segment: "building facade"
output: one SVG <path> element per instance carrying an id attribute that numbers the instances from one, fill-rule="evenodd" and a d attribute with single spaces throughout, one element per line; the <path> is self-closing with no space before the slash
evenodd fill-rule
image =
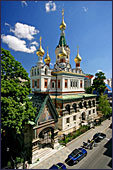
<path id="1" fill-rule="evenodd" d="M 38 50 L 37 51 L 38 61 L 36 66 L 32 67 L 30 72 L 31 88 L 33 93 L 36 94 L 48 94 L 51 98 L 57 111 L 59 116 L 58 121 L 58 128 L 62 134 L 67 134 L 78 129 L 81 125 L 85 124 L 85 125 L 94 121 L 95 117 L 97 116 L 96 109 L 96 95 L 90 94 L 85 94 L 84 84 L 84 80 L 86 75 L 84 74 L 80 65 L 82 59 L 79 53 L 79 49 L 77 50 L 77 54 L 74 60 L 75 64 L 75 68 L 72 68 L 70 62 L 70 49 L 66 42 L 65 33 L 66 25 L 64 21 L 64 12 L 62 9 L 62 21 L 60 25 L 60 27 L 61 33 L 59 42 L 55 50 L 56 60 L 56 62 L 53 69 L 50 68 L 50 63 L 51 59 L 47 49 L 47 53 L 44 59 L 45 63 L 43 62 L 43 58 L 45 53 L 42 47 L 41 40 L 42 40 L 40 37 L 40 46 Z"/>

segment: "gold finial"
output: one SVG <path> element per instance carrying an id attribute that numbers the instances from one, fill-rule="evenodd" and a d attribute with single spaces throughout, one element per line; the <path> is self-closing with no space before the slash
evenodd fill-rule
<path id="1" fill-rule="evenodd" d="M 42 38 L 41 35 L 39 41 L 40 39 L 40 46 L 36 53 L 38 56 L 43 56 L 45 52 L 44 51 L 42 48 L 41 43 Z"/>
<path id="2" fill-rule="evenodd" d="M 77 53 L 79 53 L 79 46 L 77 46 Z"/>
<path id="3" fill-rule="evenodd" d="M 64 9 L 62 9 L 62 21 L 64 18 Z"/>
<path id="4" fill-rule="evenodd" d="M 62 9 L 62 24 L 61 22 L 60 27 L 61 31 L 62 29 L 65 30 L 66 29 L 66 25 L 64 21 L 64 9 Z"/>
<path id="5" fill-rule="evenodd" d="M 49 64 L 51 60 L 48 53 L 48 45 L 47 47 L 47 54 L 44 60 L 46 64 Z"/>
<path id="6" fill-rule="evenodd" d="M 40 45 L 41 47 L 41 42 L 42 38 L 41 35 L 39 41 L 40 39 Z"/>
<path id="7" fill-rule="evenodd" d="M 79 46 L 77 46 L 77 55 L 74 60 L 76 63 L 80 63 L 82 59 L 80 55 L 79 54 Z"/>

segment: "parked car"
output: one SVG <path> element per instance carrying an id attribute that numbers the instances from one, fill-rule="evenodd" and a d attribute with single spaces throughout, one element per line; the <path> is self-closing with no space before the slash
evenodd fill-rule
<path id="1" fill-rule="evenodd" d="M 106 134 L 102 133 L 98 132 L 100 133 L 96 133 L 93 137 L 94 141 L 97 143 L 104 139 L 106 136 Z"/>
<path id="2" fill-rule="evenodd" d="M 83 158 L 87 155 L 87 151 L 86 150 L 82 148 L 77 148 L 79 149 L 74 149 L 76 150 L 72 151 L 72 153 L 68 155 L 68 157 L 65 161 L 67 164 L 72 165 L 77 163 Z"/>
<path id="3" fill-rule="evenodd" d="M 51 167 L 48 169 L 67 169 L 65 165 L 62 163 L 58 163 L 56 164 L 55 164 Z"/>

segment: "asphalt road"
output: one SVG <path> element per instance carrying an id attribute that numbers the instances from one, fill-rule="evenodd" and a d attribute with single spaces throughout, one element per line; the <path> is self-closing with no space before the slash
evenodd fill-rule
<path id="1" fill-rule="evenodd" d="M 109 128 L 109 126 L 112 121 L 113 120 L 107 120 L 103 122 L 102 123 L 101 125 L 96 127 L 93 129 L 91 129 L 71 142 L 67 144 L 67 146 L 58 151 L 57 152 L 36 165 L 31 168 L 34 169 L 49 169 L 52 165 L 57 163 L 60 162 L 64 163 L 66 165 L 67 169 L 112 169 L 110 165 L 109 166 L 110 162 L 112 164 L 111 160 L 112 158 L 112 140 L 111 142 L 112 134 L 112 129 Z M 70 153 L 76 148 L 80 148 L 83 143 L 84 142 L 82 141 L 87 142 L 87 140 L 92 138 L 95 133 L 98 133 L 96 132 L 101 132 L 106 133 L 106 138 L 99 143 L 98 143 L 97 147 L 95 147 L 91 150 L 87 150 L 87 156 L 81 160 L 78 164 L 71 166 L 67 165 L 65 162 L 65 161 Z"/>
<path id="2" fill-rule="evenodd" d="M 99 143 L 98 143 L 97 147 L 95 147 L 91 150 L 87 150 L 88 153 L 86 157 L 81 160 L 78 164 L 71 166 L 66 165 L 67 169 L 112 169 L 109 164 L 112 158 L 111 159 L 112 151 L 112 147 L 111 149 L 112 143 L 112 139 L 111 141 L 112 135 L 112 130 L 109 128 L 105 130 L 106 136 L 106 138 L 102 141 Z M 71 145 L 70 145 L 70 147 L 74 147 Z M 107 149 L 106 147 L 107 144 Z M 69 148 L 71 149 L 73 148 Z"/>

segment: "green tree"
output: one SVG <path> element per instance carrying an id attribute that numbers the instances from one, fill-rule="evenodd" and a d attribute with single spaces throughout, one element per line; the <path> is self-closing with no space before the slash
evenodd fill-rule
<path id="1" fill-rule="evenodd" d="M 90 87 L 85 88 L 85 92 L 89 94 L 92 94 L 94 89 L 91 85 Z"/>
<path id="2" fill-rule="evenodd" d="M 106 79 L 106 78 L 103 72 L 100 72 L 95 74 L 95 79 L 93 81 L 93 85 L 92 86 L 94 89 L 95 90 L 99 93 L 100 96 L 102 92 L 103 94 L 104 92 L 106 87 L 105 84 L 104 80 Z"/>
<path id="3" fill-rule="evenodd" d="M 111 108 L 108 100 L 107 99 L 107 95 L 100 94 L 102 95 L 99 97 L 99 103 L 98 107 L 99 109 L 105 117 L 109 117 L 110 116 L 112 112 L 112 108 Z"/>
<path id="4" fill-rule="evenodd" d="M 35 115 L 36 109 L 32 107 L 32 103 L 29 99 L 28 96 L 31 91 L 30 86 L 30 80 L 26 71 L 22 66 L 20 62 L 16 61 L 14 57 L 10 54 L 10 52 L 2 48 L 1 51 L 1 126 L 2 140 L 4 153 L 7 147 L 8 147 L 13 151 L 15 147 L 15 155 L 20 152 L 21 147 L 22 149 L 23 144 L 22 139 L 23 141 L 22 131 L 26 123 L 27 125 L 29 120 L 33 121 L 35 117 Z"/>

